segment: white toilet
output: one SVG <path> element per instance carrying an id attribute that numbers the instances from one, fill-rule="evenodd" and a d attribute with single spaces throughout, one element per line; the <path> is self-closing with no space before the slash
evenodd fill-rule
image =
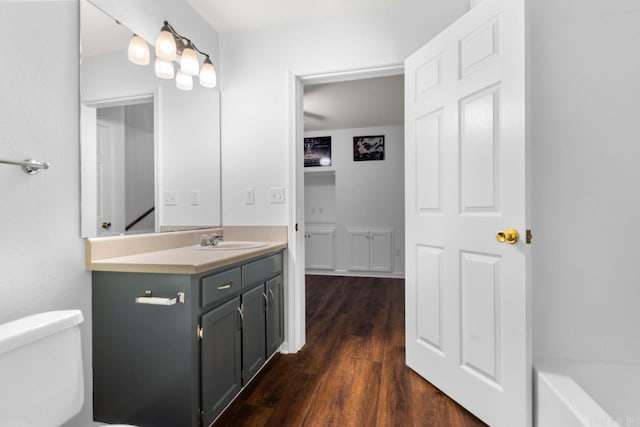
<path id="1" fill-rule="evenodd" d="M 81 338 L 79 326 L 84 320 L 81 310 L 67 310 L 42 313 L 26 317 L 0 325 L 0 427 L 57 427 L 69 420 L 81 410 L 84 399 L 84 391 L 81 346 Z"/>

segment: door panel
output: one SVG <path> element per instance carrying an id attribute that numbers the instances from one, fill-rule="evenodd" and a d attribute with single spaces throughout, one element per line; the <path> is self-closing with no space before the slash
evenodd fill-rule
<path id="1" fill-rule="evenodd" d="M 476 70 L 482 67 L 485 63 L 498 56 L 498 51 L 500 44 L 500 33 L 499 18 L 496 16 L 490 18 L 487 22 L 476 29 L 460 40 L 460 78 L 465 77 Z"/>
<path id="2" fill-rule="evenodd" d="M 441 212 L 442 202 L 442 179 L 441 132 L 442 110 L 439 110 L 421 117 L 416 120 L 416 159 L 415 157 L 417 176 L 416 175 L 418 193 L 416 194 L 417 204 L 417 210 L 421 213 L 436 213 Z"/>
<path id="3" fill-rule="evenodd" d="M 417 297 L 414 303 L 418 307 L 415 311 L 417 315 L 416 320 L 416 334 L 418 342 L 433 351 L 443 354 L 443 311 L 442 302 L 443 290 L 442 273 L 443 249 L 441 248 L 417 245 L 417 281 L 422 284 L 417 290 Z"/>
<path id="4" fill-rule="evenodd" d="M 530 291 L 526 268 L 531 249 L 522 240 L 513 245 L 497 242 L 496 232 L 512 227 L 524 236 L 528 218 L 526 152 L 526 31 L 525 0 L 485 0 L 406 60 L 405 66 L 405 84 L 406 268 L 406 358 L 409 366 L 487 423 L 499 427 L 531 425 L 531 352 Z"/>
<path id="5" fill-rule="evenodd" d="M 500 338 L 502 334 L 501 323 L 502 312 L 500 302 L 502 298 L 500 286 L 500 258 L 492 256 L 463 252 L 461 254 L 461 304 L 462 322 L 461 329 L 462 335 L 461 358 L 461 364 L 466 367 L 472 372 L 493 383 L 496 387 L 500 387 L 499 373 L 503 370 L 499 360 L 502 352 Z"/>
<path id="6" fill-rule="evenodd" d="M 483 90 L 464 99 L 460 103 L 460 139 L 461 199 L 463 212 L 495 212 L 499 209 L 498 198 L 500 193 L 499 184 L 500 175 L 499 162 L 499 86 L 495 86 L 489 89 Z"/>

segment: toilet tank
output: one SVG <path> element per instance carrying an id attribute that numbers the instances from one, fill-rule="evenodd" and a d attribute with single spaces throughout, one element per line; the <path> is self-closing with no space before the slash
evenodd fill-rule
<path id="1" fill-rule="evenodd" d="M 83 321 L 82 313 L 78 310 L 44 312 L 0 325 L 0 427 L 58 427 L 80 411 L 84 398 L 81 346 L 81 338 L 79 326 Z"/>

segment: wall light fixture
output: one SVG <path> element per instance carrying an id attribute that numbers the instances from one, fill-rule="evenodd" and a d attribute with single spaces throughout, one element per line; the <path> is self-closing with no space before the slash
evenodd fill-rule
<path id="1" fill-rule="evenodd" d="M 208 54 L 202 51 L 189 39 L 177 33 L 167 20 L 164 24 L 156 40 L 155 49 L 155 60 L 154 67 L 156 76 L 163 79 L 171 79 L 175 77 L 176 87 L 182 90 L 191 90 L 193 86 L 193 76 L 199 76 L 199 82 L 203 87 L 212 88 L 216 87 L 217 81 L 216 70 Z M 134 34 L 129 44 L 128 57 L 132 63 L 140 65 L 148 65 L 150 61 L 150 53 L 148 45 L 142 38 Z M 201 67 L 196 52 L 205 57 Z M 178 71 L 175 70 L 174 62 L 178 63 Z"/>

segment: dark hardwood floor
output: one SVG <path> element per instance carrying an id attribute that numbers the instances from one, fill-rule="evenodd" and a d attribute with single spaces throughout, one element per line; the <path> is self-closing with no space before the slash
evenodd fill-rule
<path id="1" fill-rule="evenodd" d="M 306 289 L 307 344 L 298 354 L 277 355 L 249 385 L 213 426 L 361 426 L 365 427 L 410 426 L 485 426 L 482 422 L 405 366 L 404 309 L 404 281 L 396 279 L 357 278 L 308 275 Z"/>

